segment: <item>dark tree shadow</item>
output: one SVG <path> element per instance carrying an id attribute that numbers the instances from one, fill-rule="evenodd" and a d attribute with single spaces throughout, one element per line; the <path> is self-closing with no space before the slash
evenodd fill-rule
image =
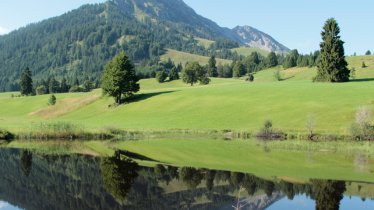
<path id="1" fill-rule="evenodd" d="M 116 150 L 115 154 L 119 157 L 121 155 L 123 155 L 130 158 L 140 160 L 147 161 L 160 162 L 158 161 L 153 159 L 139 154 L 124 150 Z"/>
<path id="2" fill-rule="evenodd" d="M 294 76 L 295 75 L 284 78 L 282 78 L 278 81 L 283 81 L 296 77 Z"/>
<path id="3" fill-rule="evenodd" d="M 353 79 L 349 81 L 351 82 L 365 82 L 374 81 L 374 78 L 362 78 L 360 79 Z"/>
<path id="4" fill-rule="evenodd" d="M 163 92 L 146 93 L 138 94 L 134 95 L 127 99 L 123 100 L 123 104 L 134 103 L 132 102 L 137 102 L 149 99 L 150 98 L 161 95 L 171 93 L 176 92 L 178 91 L 161 91 Z"/>

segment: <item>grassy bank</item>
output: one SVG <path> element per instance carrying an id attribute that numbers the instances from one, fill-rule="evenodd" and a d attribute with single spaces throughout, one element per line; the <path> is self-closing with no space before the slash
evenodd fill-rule
<path id="1" fill-rule="evenodd" d="M 154 79 L 140 81 L 141 91 L 134 102 L 114 108 L 107 107 L 114 102 L 112 98 L 101 97 L 101 90 L 96 90 L 90 93 L 56 94 L 57 100 L 57 105 L 52 107 L 47 105 L 49 95 L 30 97 L 11 97 L 11 93 L 0 93 L 0 127 L 15 133 L 20 133 L 31 129 L 41 123 L 65 122 L 83 126 L 88 132 L 94 132 L 110 127 L 122 130 L 130 130 L 142 132 L 155 131 L 182 130 L 214 131 L 231 130 L 238 132 L 255 133 L 261 128 L 265 120 L 272 120 L 274 127 L 286 133 L 301 134 L 307 134 L 306 123 L 309 115 L 315 116 L 316 125 L 315 132 L 323 134 L 347 135 L 350 126 L 355 120 L 355 114 L 358 107 L 365 106 L 374 109 L 374 100 L 373 96 L 374 82 L 369 79 L 374 77 L 373 56 L 349 58 L 351 66 L 359 65 L 362 58 L 369 67 L 364 69 L 356 66 L 356 81 L 341 84 L 319 83 L 314 83 L 310 80 L 315 74 L 315 69 L 301 68 L 285 70 L 281 71 L 282 77 L 288 78 L 280 82 L 274 80 L 274 72 L 282 68 L 276 68 L 262 71 L 256 74 L 254 83 L 248 83 L 241 79 L 227 79 L 213 78 L 211 84 L 206 86 L 197 85 L 192 87 L 179 81 L 167 82 L 159 85 Z"/>

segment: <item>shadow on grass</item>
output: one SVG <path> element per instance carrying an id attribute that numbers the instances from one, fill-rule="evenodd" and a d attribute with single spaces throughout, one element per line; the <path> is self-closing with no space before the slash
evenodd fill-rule
<path id="1" fill-rule="evenodd" d="M 176 92 L 178 91 L 161 91 L 163 92 L 146 93 L 138 94 L 134 95 L 131 97 L 123 101 L 123 103 L 130 103 L 137 102 L 151 98 L 157 96 L 170 93 Z"/>
<path id="2" fill-rule="evenodd" d="M 282 78 L 278 81 L 285 81 L 295 77 L 294 75 L 292 76 L 291 76 L 284 78 Z"/>
<path id="3" fill-rule="evenodd" d="M 123 155 L 130 158 L 138 160 L 147 161 L 158 162 L 160 162 L 156 160 L 139 154 L 124 150 L 116 150 L 115 154 L 117 157 L 121 157 L 119 156 Z"/>
<path id="4" fill-rule="evenodd" d="M 353 79 L 349 81 L 351 82 L 365 82 L 374 81 L 374 78 L 363 78 L 361 79 Z"/>

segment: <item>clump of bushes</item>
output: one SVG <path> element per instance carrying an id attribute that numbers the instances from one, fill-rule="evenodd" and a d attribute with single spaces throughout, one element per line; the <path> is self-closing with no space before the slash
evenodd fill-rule
<path id="1" fill-rule="evenodd" d="M 6 140 L 8 141 L 14 139 L 14 134 L 13 134 L 8 131 L 0 129 L 0 140 Z"/>
<path id="2" fill-rule="evenodd" d="M 267 140 L 276 140 L 285 139 L 286 136 L 283 132 L 279 131 L 275 131 L 277 130 L 273 129 L 273 125 L 272 121 L 268 120 L 267 119 L 264 123 L 263 129 L 262 127 L 260 131 L 256 136 L 257 138 Z"/>
<path id="3" fill-rule="evenodd" d="M 253 82 L 254 80 L 254 75 L 253 74 L 249 74 L 247 78 L 246 77 L 246 81 Z"/>
<path id="4" fill-rule="evenodd" d="M 351 125 L 350 130 L 351 135 L 354 140 L 374 140 L 374 126 L 371 125 L 372 119 L 372 112 L 370 108 L 368 107 L 359 107 L 356 112 L 356 121 Z"/>

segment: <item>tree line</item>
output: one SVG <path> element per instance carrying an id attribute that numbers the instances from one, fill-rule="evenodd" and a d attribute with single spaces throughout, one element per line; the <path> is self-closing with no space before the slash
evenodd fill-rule
<path id="1" fill-rule="evenodd" d="M 78 79 L 73 80 L 74 82 L 69 83 L 67 79 L 63 77 L 59 82 L 55 77 L 51 76 L 46 80 L 42 79 L 34 83 L 31 70 L 28 67 L 22 72 L 19 85 L 20 87 L 20 91 L 21 95 L 28 96 L 37 95 L 52 94 L 57 93 L 80 92 L 89 92 L 93 89 L 98 87 L 98 84 L 95 84 L 92 80 L 86 77 L 84 81 L 81 85 Z"/>

